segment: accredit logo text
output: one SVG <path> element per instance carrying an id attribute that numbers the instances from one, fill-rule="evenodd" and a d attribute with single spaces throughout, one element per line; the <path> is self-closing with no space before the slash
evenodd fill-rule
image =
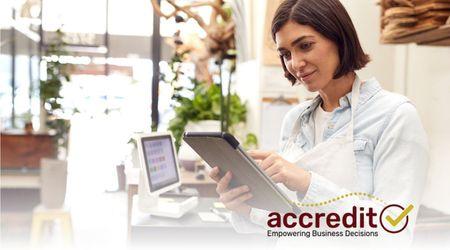
<path id="1" fill-rule="evenodd" d="M 336 228 L 340 226 L 347 228 L 363 228 L 368 227 L 377 229 L 376 218 L 378 214 L 370 208 L 365 212 L 365 208 L 353 206 L 352 211 L 341 215 L 337 213 L 312 213 L 304 212 L 300 214 L 290 213 L 281 214 L 277 212 L 271 212 L 268 216 L 267 225 L 272 228 L 278 228 L 282 227 L 289 228 L 299 227 L 304 228 L 312 228 L 310 227 L 319 228 L 326 225 L 331 228 Z M 364 223 L 366 218 L 368 223 Z"/>
<path id="2" fill-rule="evenodd" d="M 277 212 L 272 212 L 268 215 L 267 226 L 271 228 L 284 228 L 291 229 L 295 228 L 312 229 L 318 229 L 326 227 L 331 228 L 360 229 L 375 229 L 379 227 L 379 225 L 386 231 L 390 233 L 398 233 L 404 230 L 409 222 L 408 215 L 413 208 L 413 205 L 409 205 L 406 209 L 400 205 L 396 204 L 392 204 L 387 206 L 381 211 L 380 215 L 371 208 L 353 206 L 350 212 L 340 213 L 333 212 L 329 213 L 314 213 L 304 212 L 299 214 L 291 213 L 282 214 Z M 391 213 L 387 212 L 389 209 Z M 392 214 L 398 214 L 395 216 Z"/>

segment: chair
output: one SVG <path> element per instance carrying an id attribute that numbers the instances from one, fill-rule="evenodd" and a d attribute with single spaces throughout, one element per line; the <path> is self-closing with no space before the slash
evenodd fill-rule
<path id="1" fill-rule="evenodd" d="M 54 209 L 45 208 L 43 205 L 39 205 L 33 209 L 33 213 L 31 235 L 31 245 L 34 247 L 40 245 L 42 238 L 44 230 L 43 230 L 45 222 L 50 222 L 54 223 L 60 221 L 63 240 L 64 245 L 69 246 L 73 244 L 73 233 L 71 215 L 70 210 L 66 207 Z"/>

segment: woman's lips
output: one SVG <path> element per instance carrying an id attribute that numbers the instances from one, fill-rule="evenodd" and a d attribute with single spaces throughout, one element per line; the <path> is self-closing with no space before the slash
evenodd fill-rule
<path id="1" fill-rule="evenodd" d="M 301 75 L 300 79 L 305 82 L 310 80 L 313 76 L 316 71 L 314 71 L 310 73 L 302 76 Z"/>

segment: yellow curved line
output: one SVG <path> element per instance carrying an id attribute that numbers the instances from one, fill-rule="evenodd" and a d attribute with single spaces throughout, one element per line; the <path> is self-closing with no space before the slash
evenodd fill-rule
<path id="1" fill-rule="evenodd" d="M 292 202 L 295 204 L 300 207 L 314 207 L 327 205 L 329 204 L 348 197 L 353 196 L 360 196 L 367 197 L 371 199 L 382 203 L 386 205 L 388 204 L 385 202 L 380 198 L 374 196 L 374 195 L 362 192 L 351 192 L 353 193 L 344 194 L 328 200 L 322 202 L 314 203 L 310 203 Z"/>

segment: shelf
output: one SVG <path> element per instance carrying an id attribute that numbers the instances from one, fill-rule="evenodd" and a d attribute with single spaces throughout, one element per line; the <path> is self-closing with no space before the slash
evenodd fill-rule
<path id="1" fill-rule="evenodd" d="M 450 46 L 450 23 L 442 26 L 422 32 L 402 37 L 398 38 L 394 40 L 383 40 L 380 42 L 387 44 L 397 44 L 412 43 L 416 43 L 419 45 L 447 46 Z"/>

